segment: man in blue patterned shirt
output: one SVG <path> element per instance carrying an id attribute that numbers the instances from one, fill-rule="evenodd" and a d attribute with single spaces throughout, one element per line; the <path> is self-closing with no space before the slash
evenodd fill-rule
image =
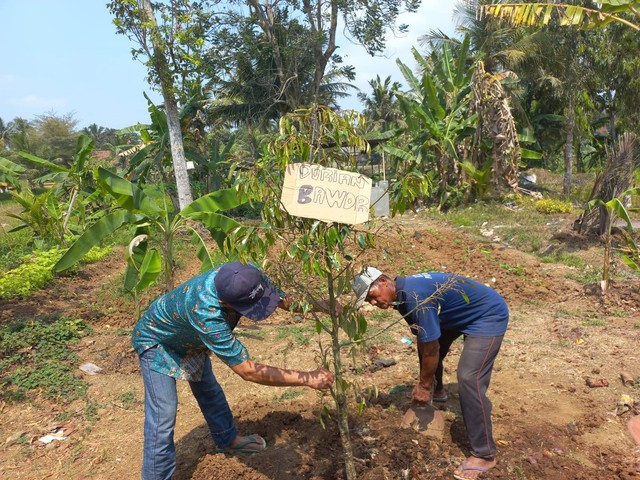
<path id="1" fill-rule="evenodd" d="M 209 427 L 219 452 L 255 453 L 266 448 L 266 441 L 258 435 L 241 436 L 237 433 L 232 414 L 222 389 L 214 376 L 209 357 L 210 351 L 245 380 L 265 385 L 280 386 L 307 386 L 321 391 L 333 384 L 333 374 L 324 368 L 308 372 L 285 369 L 259 364 L 250 359 L 248 352 L 232 331 L 242 315 L 252 320 L 263 320 L 272 314 L 277 306 L 288 310 L 290 302 L 257 267 L 234 262 L 213 269 L 191 279 L 170 292 L 155 299 L 134 327 L 132 343 L 139 356 L 145 391 L 145 411 L 142 480 L 170 479 L 176 468 L 176 456 L 173 438 L 178 402 L 177 398 L 176 379 L 187 380 Z"/>

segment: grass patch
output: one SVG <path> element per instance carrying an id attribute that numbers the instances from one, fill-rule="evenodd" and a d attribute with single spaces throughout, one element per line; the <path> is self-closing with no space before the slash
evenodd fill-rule
<path id="1" fill-rule="evenodd" d="M 519 263 L 514 266 L 504 263 L 499 265 L 501 266 L 500 267 L 512 274 L 519 276 L 525 276 L 527 273 L 527 269 L 520 264 Z"/>
<path id="2" fill-rule="evenodd" d="M 293 388 L 289 388 L 291 389 L 287 389 L 284 393 L 275 397 L 275 401 L 287 401 L 303 395 L 304 391 L 300 389 Z"/>
<path id="3" fill-rule="evenodd" d="M 116 398 L 116 402 L 118 406 L 126 410 L 132 409 L 134 407 L 142 403 L 141 401 L 137 399 L 136 393 L 133 391 L 126 391 L 121 394 Z"/>
<path id="4" fill-rule="evenodd" d="M 498 237 L 504 242 L 526 252 L 533 253 L 537 252 L 548 239 L 549 216 L 536 211 L 532 200 L 518 197 L 516 201 L 502 202 L 481 202 L 458 209 L 452 209 L 446 212 L 427 211 L 427 215 L 439 221 L 444 221 L 476 233 L 480 236 L 481 230 L 493 230 L 493 234 Z M 506 206 L 512 204 L 516 207 Z"/>
<path id="5" fill-rule="evenodd" d="M 290 326 L 280 327 L 276 334 L 276 340 L 282 340 L 291 338 L 296 345 L 303 346 L 310 344 L 311 335 L 315 335 L 315 325 L 310 325 L 308 324 L 303 326 L 294 325 Z"/>
<path id="6" fill-rule="evenodd" d="M 590 319 L 583 322 L 582 321 L 582 325 L 587 327 L 596 326 L 605 326 L 608 324 L 603 320 L 594 319 Z"/>
<path id="7" fill-rule="evenodd" d="M 577 282 L 583 285 L 588 285 L 592 284 L 597 283 L 601 280 L 602 276 L 601 272 L 598 270 L 591 270 L 576 274 L 568 274 L 566 277 Z"/>
<path id="8" fill-rule="evenodd" d="M 541 257 L 541 263 L 560 263 L 567 266 L 580 269 L 585 268 L 589 265 L 585 260 L 573 255 L 562 252 L 549 256 Z"/>
<path id="9" fill-rule="evenodd" d="M 90 328 L 81 320 L 71 320 L 63 318 L 54 320 L 41 319 L 26 321 L 14 321 L 0 326 L 0 387 L 1 385 L 0 398 L 12 402 L 24 401 L 31 396 L 43 395 L 47 398 L 60 401 L 64 403 L 83 397 L 89 384 L 74 374 L 74 365 L 79 358 L 69 349 L 69 345 L 77 343 L 79 339 L 90 333 Z"/>

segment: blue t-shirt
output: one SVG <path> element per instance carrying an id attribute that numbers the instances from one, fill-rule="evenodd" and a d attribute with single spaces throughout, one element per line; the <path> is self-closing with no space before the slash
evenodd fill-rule
<path id="1" fill-rule="evenodd" d="M 426 272 L 411 276 L 395 278 L 398 304 L 396 308 L 403 316 L 421 343 L 437 340 L 441 335 L 441 330 L 456 330 L 465 335 L 490 336 L 501 336 L 505 334 L 509 317 L 508 307 L 503 298 L 493 289 L 477 281 L 459 275 L 437 272 Z"/>

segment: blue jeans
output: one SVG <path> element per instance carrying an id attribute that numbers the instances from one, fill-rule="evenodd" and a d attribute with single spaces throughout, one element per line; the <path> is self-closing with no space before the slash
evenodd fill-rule
<path id="1" fill-rule="evenodd" d="M 167 375 L 156 372 L 151 369 L 157 348 L 151 348 L 142 353 L 139 358 L 145 391 L 145 411 L 142 480 L 169 480 L 176 470 L 176 455 L 173 437 L 178 404 L 176 379 Z M 201 382 L 188 382 L 204 416 L 216 445 L 220 448 L 227 448 L 233 441 L 237 434 L 232 414 L 223 391 L 214 376 L 209 358 L 207 357 Z"/>

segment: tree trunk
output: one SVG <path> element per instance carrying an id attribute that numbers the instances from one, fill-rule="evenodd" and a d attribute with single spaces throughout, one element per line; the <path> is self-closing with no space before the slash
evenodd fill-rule
<path id="1" fill-rule="evenodd" d="M 573 154 L 574 139 L 575 121 L 574 100 L 570 97 L 567 109 L 567 127 L 564 154 L 564 167 L 565 171 L 564 175 L 563 190 L 564 195 L 569 195 L 571 190 L 572 178 Z"/>
<path id="2" fill-rule="evenodd" d="M 335 389 L 334 398 L 336 403 L 337 417 L 337 422 L 343 448 L 346 478 L 348 480 L 356 480 L 357 477 L 355 467 L 349 427 L 347 397 L 344 388 L 345 382 L 342 377 L 341 347 L 339 337 L 339 326 L 336 319 L 334 326 L 332 337 L 332 348 L 334 364 L 335 382 Z"/>
<path id="3" fill-rule="evenodd" d="M 175 98 L 172 74 L 165 55 L 164 43 L 157 25 L 154 12 L 150 0 L 140 0 L 143 9 L 149 24 L 149 30 L 153 48 L 153 54 L 150 58 L 153 67 L 158 75 L 160 82 L 167 118 L 173 166 L 180 210 L 183 209 L 193 201 L 188 175 L 182 135 L 177 104 Z"/>

